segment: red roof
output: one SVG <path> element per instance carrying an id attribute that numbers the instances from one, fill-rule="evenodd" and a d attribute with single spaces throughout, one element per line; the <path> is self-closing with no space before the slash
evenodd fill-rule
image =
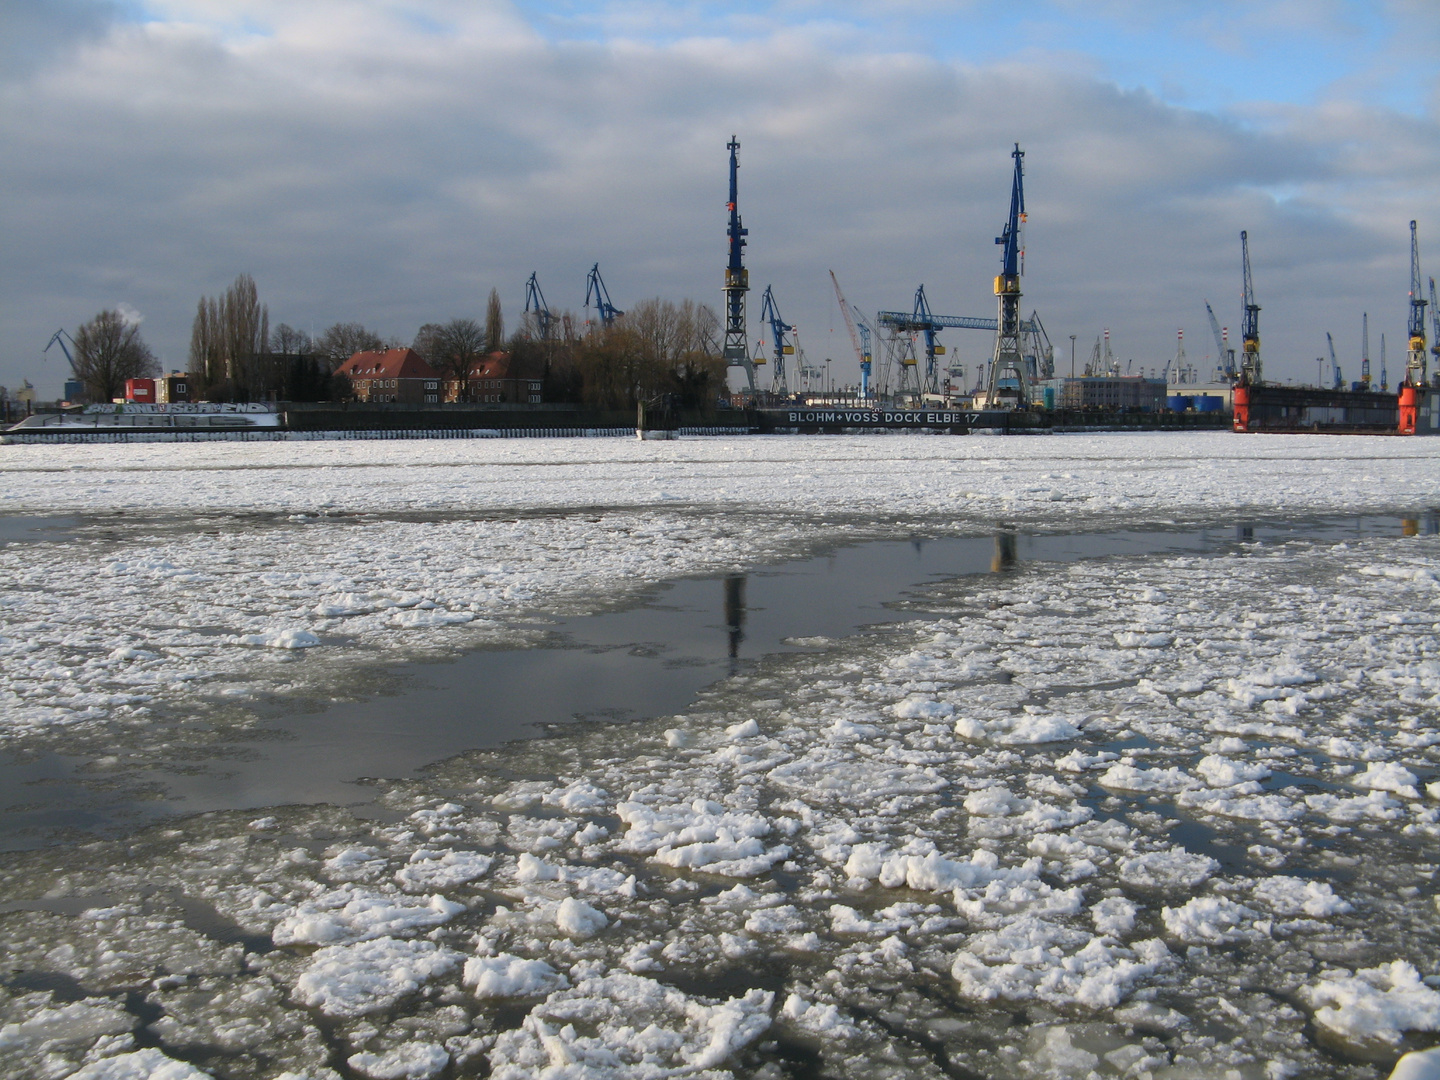
<path id="1" fill-rule="evenodd" d="M 423 358 L 411 348 L 357 352 L 336 369 L 337 373 L 353 379 L 384 378 L 438 379 L 439 375 Z"/>
<path id="2" fill-rule="evenodd" d="M 512 358 L 510 354 L 496 351 L 474 361 L 469 374 L 471 379 L 507 379 L 512 377 L 511 368 Z"/>

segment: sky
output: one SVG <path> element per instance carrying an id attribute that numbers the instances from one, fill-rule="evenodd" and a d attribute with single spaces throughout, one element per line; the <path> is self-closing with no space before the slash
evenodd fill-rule
<path id="1" fill-rule="evenodd" d="M 109 307 L 128 312 L 167 369 L 184 369 L 196 303 L 251 273 L 275 323 L 316 331 L 345 320 L 407 342 L 422 323 L 481 316 L 494 287 L 514 327 L 533 270 L 552 309 L 582 312 L 587 271 L 597 262 L 617 307 L 655 296 L 722 304 L 729 137 L 740 139 L 740 209 L 749 232 L 750 340 L 760 339 L 760 293 L 768 284 L 812 365 L 831 357 L 837 383 L 859 377 L 828 271 L 862 311 L 909 310 L 920 284 L 937 314 L 994 316 L 999 231 L 1008 210 L 1014 143 L 1026 152 L 1025 309 L 1039 312 L 1067 374 L 1072 334 L 1080 366 L 1106 327 L 1117 357 L 1147 371 L 1171 360 L 1182 327 L 1189 361 L 1206 368 L 1215 356 L 1204 303 L 1237 335 L 1241 305 L 1240 230 L 1249 234 L 1266 377 L 1312 382 L 1330 330 L 1347 380 L 1358 376 L 1362 312 L 1368 312 L 1375 375 L 1383 331 L 1392 386 L 1402 370 L 1409 283 L 1409 220 L 1417 219 L 1423 275 L 1440 274 L 1440 12 L 1433 0 L 1158 0 L 662 2 L 613 0 L 0 0 L 0 385 L 31 379 L 43 399 L 58 394 L 67 366 L 48 339 Z M 984 332 L 950 330 L 941 338 L 973 372 L 994 347 Z"/>

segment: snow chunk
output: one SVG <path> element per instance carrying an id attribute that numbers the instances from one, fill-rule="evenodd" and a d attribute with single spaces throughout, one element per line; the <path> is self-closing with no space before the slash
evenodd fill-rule
<path id="1" fill-rule="evenodd" d="M 395 872 L 394 878 L 406 891 L 419 892 L 424 890 L 449 888 L 475 880 L 487 873 L 494 861 L 490 856 L 470 851 L 420 849 L 413 853 L 408 865 Z"/>
<path id="2" fill-rule="evenodd" d="M 238 635 L 233 639 L 236 644 L 251 646 L 286 649 L 300 649 L 318 646 L 322 643 L 319 638 L 310 631 L 295 629 L 271 630 L 256 634 Z"/>
<path id="3" fill-rule="evenodd" d="M 306 970 L 296 982 L 294 997 L 302 1004 L 318 1008 L 328 1016 L 353 1017 L 389 1008 L 431 979 L 446 974 L 455 968 L 461 959 L 459 954 L 428 941 L 402 941 L 391 937 L 352 944 L 325 946 L 313 954 Z"/>
<path id="4" fill-rule="evenodd" d="M 1253 891 L 1254 898 L 1279 915 L 1320 917 L 1351 912 L 1353 906 L 1336 895 L 1329 884 L 1288 876 L 1274 876 L 1257 882 Z"/>
<path id="5" fill-rule="evenodd" d="M 1153 852 L 1122 860 L 1120 867 L 1120 878 L 1125 884 L 1138 887 L 1172 890 L 1193 888 L 1204 881 L 1219 868 L 1219 863 L 1210 857 L 1191 853 L 1178 846 L 1169 850 Z"/>
<path id="6" fill-rule="evenodd" d="M 917 695 L 912 695 L 893 705 L 892 710 L 897 719 L 946 719 L 954 714 L 954 706 L 948 703 L 940 702 Z"/>
<path id="7" fill-rule="evenodd" d="M 1440 1048 L 1432 1048 L 1428 1050 L 1411 1052 L 1401 1056 L 1388 1080 L 1440 1080 Z"/>
<path id="8" fill-rule="evenodd" d="M 569 987 L 568 979 L 542 960 L 521 958 L 505 952 L 497 955 L 474 957 L 466 961 L 463 973 L 463 983 L 474 988 L 475 997 L 482 998 L 536 996 Z"/>
<path id="9" fill-rule="evenodd" d="M 986 740 L 1002 745 L 1025 745 L 1066 741 L 1077 737 L 1082 733 L 1078 727 L 1059 716 L 1027 714 L 1001 718 L 985 722 L 963 717 L 956 721 L 954 729 L 958 736 L 974 740 Z"/>
<path id="10" fill-rule="evenodd" d="M 780 1017 L 807 1032 L 828 1038 L 843 1038 L 857 1033 L 856 1025 L 833 1004 L 813 1003 L 792 992 L 787 998 L 780 1010 Z"/>
<path id="11" fill-rule="evenodd" d="M 358 890 L 334 890 L 299 905 L 294 913 L 281 920 L 272 933 L 275 945 L 322 944 L 360 941 L 440 925 L 465 909 L 465 905 L 448 901 L 438 894 L 425 899 L 384 895 Z"/>
<path id="12" fill-rule="evenodd" d="M 1271 770 L 1262 763 L 1249 764 L 1237 762 L 1232 759 L 1218 755 L 1209 755 L 1202 759 L 1196 767 L 1196 771 L 1211 787 L 1228 787 L 1251 781 L 1258 781 L 1266 779 L 1271 776 Z"/>
<path id="13" fill-rule="evenodd" d="M 1349 782 L 1355 786 L 1375 791 L 1387 791 L 1412 799 L 1418 799 L 1420 795 L 1417 788 L 1418 778 L 1413 772 L 1396 763 L 1386 763 L 1370 762 L 1365 773 L 1350 777 Z"/>
<path id="14" fill-rule="evenodd" d="M 157 1049 L 148 1048 L 121 1054 L 88 1064 L 70 1075 L 69 1080 L 211 1080 L 211 1075 L 187 1063 L 170 1058 Z"/>
<path id="15" fill-rule="evenodd" d="M 1317 985 L 1303 991 L 1315 1010 L 1315 1022 L 1350 1042 L 1396 1044 L 1404 1031 L 1440 1031 L 1440 994 L 1423 983 L 1416 968 L 1408 962 L 1397 960 L 1377 968 L 1357 970 L 1352 977 L 1343 971 L 1327 973 Z"/>
<path id="16" fill-rule="evenodd" d="M 1197 786 L 1201 783 L 1178 767 L 1146 769 L 1122 761 L 1113 765 L 1097 778 L 1097 782 L 1103 787 L 1122 791 L 1171 794 Z"/>
<path id="17" fill-rule="evenodd" d="M 449 1065 L 450 1055 L 442 1046 L 425 1042 L 409 1042 L 382 1054 L 366 1052 L 356 1053 L 347 1059 L 348 1064 L 360 1074 L 372 1080 L 429 1080 L 438 1075 Z"/>
<path id="18" fill-rule="evenodd" d="M 1173 643 L 1174 639 L 1173 635 L 1166 633 L 1144 632 L 1114 632 L 1113 636 L 1117 644 L 1126 648 L 1162 648 L 1167 647 Z"/>
<path id="19" fill-rule="evenodd" d="M 608 925 L 609 920 L 600 910 L 572 897 L 566 897 L 557 907 L 555 917 L 556 924 L 563 933 L 572 938 L 588 938 L 602 930 Z"/>
<path id="20" fill-rule="evenodd" d="M 1091 908 L 1091 917 L 1097 932 L 1103 935 L 1117 938 L 1130 933 L 1133 929 L 1138 908 L 1135 903 L 1122 897 L 1110 897 L 1101 900 Z"/>
<path id="21" fill-rule="evenodd" d="M 952 973 L 963 995 L 982 1001 L 1038 999 L 1053 1004 L 1080 1005 L 1092 1008 L 1112 1008 L 1124 999 L 1137 981 L 1167 966 L 1173 958 L 1162 942 L 1152 939 L 1127 947 L 1026 914 L 999 929 L 972 936 L 953 962 Z"/>
<path id="22" fill-rule="evenodd" d="M 770 821 L 761 814 L 728 810 L 720 804 L 705 800 L 696 800 L 690 804 L 656 808 L 632 800 L 617 804 L 616 813 L 628 828 L 620 844 L 620 850 L 649 854 L 653 861 L 673 867 L 703 869 L 708 873 L 734 877 L 754 877 L 789 857 L 791 849 L 783 845 L 768 850 L 761 839 L 773 830 Z"/>
<path id="23" fill-rule="evenodd" d="M 584 980 L 572 989 L 556 992 L 529 1014 L 519 1028 L 500 1034 L 489 1057 L 493 1080 L 529 1080 L 538 1075 L 568 1076 L 588 1080 L 629 1080 L 698 1073 L 725 1065 L 735 1054 L 758 1039 L 770 1027 L 773 993 L 756 990 L 719 1004 L 710 1004 L 641 976 L 620 972 Z"/>
<path id="24" fill-rule="evenodd" d="M 1248 920 L 1253 920 L 1257 913 L 1252 910 L 1223 897 L 1206 896 L 1193 898 L 1181 908 L 1162 908 L 1162 918 L 1168 931 L 1181 941 L 1190 944 L 1207 944 L 1226 943 L 1255 938 L 1259 931 L 1242 925 Z"/>

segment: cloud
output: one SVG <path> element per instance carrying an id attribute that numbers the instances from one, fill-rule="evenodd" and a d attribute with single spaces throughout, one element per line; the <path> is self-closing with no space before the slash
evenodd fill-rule
<path id="1" fill-rule="evenodd" d="M 1204 299 L 1233 327 L 1238 322 L 1239 229 L 1249 228 L 1268 371 L 1305 377 L 1329 329 L 1358 348 L 1360 311 L 1398 340 L 1405 314 L 1410 216 L 1440 259 L 1440 218 L 1435 217 L 1440 139 L 1434 119 L 1349 100 L 1303 105 L 1252 102 L 1224 114 L 1188 109 L 1040 57 L 969 63 L 913 52 L 845 48 L 781 24 L 737 45 L 723 36 L 550 40 L 506 3 L 228 3 L 173 0 L 74 41 L 67 57 L 0 85 L 0 134 L 9 155 L 0 183 L 5 340 L 0 382 L 39 372 L 38 351 L 52 332 L 122 302 L 146 312 L 145 335 L 167 365 L 182 366 L 196 300 L 251 272 L 275 321 L 317 331 L 334 321 L 360 320 L 383 334 L 408 338 L 422 322 L 482 314 L 486 293 L 497 286 L 513 320 L 532 269 L 555 307 L 580 308 L 586 270 L 597 260 L 619 307 L 656 294 L 718 302 L 724 255 L 725 144 L 732 132 L 741 138 L 741 209 L 751 233 L 752 338 L 758 338 L 758 294 L 769 282 L 813 361 L 853 362 L 826 271 L 832 269 L 862 309 L 905 308 L 922 281 L 937 312 L 991 315 L 996 235 L 1008 207 L 1012 142 L 1027 150 L 1027 296 L 1058 343 L 1075 332 L 1083 345 L 1108 324 L 1120 355 L 1162 366 L 1183 324 L 1197 361 L 1206 347 Z M 971 364 L 990 351 L 985 336 L 952 332 L 949 342 Z"/>

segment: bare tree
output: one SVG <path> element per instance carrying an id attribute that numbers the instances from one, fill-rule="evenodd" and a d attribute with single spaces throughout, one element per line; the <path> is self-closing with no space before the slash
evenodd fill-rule
<path id="1" fill-rule="evenodd" d="M 688 300 L 678 304 L 654 298 L 632 306 L 624 321 L 592 332 L 574 346 L 574 363 L 583 387 L 583 397 L 587 402 L 611 408 L 630 407 L 663 394 L 676 395 L 685 408 L 707 408 L 724 382 L 725 368 L 716 348 L 718 319 L 711 309 Z"/>
<path id="2" fill-rule="evenodd" d="M 270 339 L 270 351 L 282 355 L 308 355 L 313 352 L 314 344 L 309 334 L 282 323 L 272 333 Z"/>
<path id="3" fill-rule="evenodd" d="M 254 279 L 249 274 L 241 274 L 219 298 L 200 298 L 192 330 L 189 371 L 209 395 L 246 396 L 254 379 L 255 358 L 269 351 L 268 308 L 260 303 Z"/>
<path id="4" fill-rule="evenodd" d="M 487 332 L 475 320 L 459 318 L 444 324 L 425 324 L 418 333 L 412 348 L 456 385 L 456 400 L 465 401 L 470 399 L 471 374 L 477 361 L 486 356 Z"/>
<path id="5" fill-rule="evenodd" d="M 138 325 L 129 322 L 116 310 L 104 310 L 79 328 L 74 336 L 75 352 L 75 371 L 91 401 L 108 402 L 122 393 L 126 379 L 149 377 L 159 373 L 159 364 L 141 337 Z"/>
<path id="6" fill-rule="evenodd" d="M 380 337 L 357 322 L 332 324 L 315 342 L 316 351 L 327 360 L 332 370 L 357 352 L 383 349 L 385 343 Z"/>
<path id="7" fill-rule="evenodd" d="M 486 354 L 501 351 L 504 343 L 503 315 L 500 298 L 496 289 L 492 288 L 487 303 L 484 331 L 485 339 L 484 346 Z"/>

